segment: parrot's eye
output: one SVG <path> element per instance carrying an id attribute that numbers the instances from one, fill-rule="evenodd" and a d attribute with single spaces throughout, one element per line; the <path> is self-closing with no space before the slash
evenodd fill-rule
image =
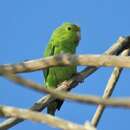
<path id="1" fill-rule="evenodd" d="M 73 28 L 69 27 L 66 29 L 70 30 Z"/>

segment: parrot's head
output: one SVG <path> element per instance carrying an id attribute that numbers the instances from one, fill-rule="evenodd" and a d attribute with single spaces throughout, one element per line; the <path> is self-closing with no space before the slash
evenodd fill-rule
<path id="1" fill-rule="evenodd" d="M 53 36 L 57 38 L 57 39 L 62 41 L 63 40 L 70 41 L 70 40 L 75 43 L 78 43 L 81 37 L 80 34 L 80 27 L 74 24 L 70 23 L 64 23 L 56 29 L 53 33 Z"/>

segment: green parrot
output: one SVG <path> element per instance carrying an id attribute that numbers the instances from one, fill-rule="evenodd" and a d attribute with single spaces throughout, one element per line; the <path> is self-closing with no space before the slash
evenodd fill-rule
<path id="1" fill-rule="evenodd" d="M 78 45 L 80 38 L 80 27 L 74 24 L 70 23 L 63 23 L 62 25 L 55 29 L 55 31 L 53 32 L 48 44 L 48 46 L 45 51 L 44 55 L 45 57 L 52 56 L 60 54 L 66 54 L 64 53 L 75 54 L 76 52 L 76 48 Z M 58 84 L 62 83 L 62 82 L 71 78 L 76 72 L 76 66 L 62 67 L 58 66 L 56 67 L 51 67 L 45 70 L 44 71 L 45 86 L 48 88 L 56 88 Z M 58 109 L 59 111 L 62 104 L 63 104 L 63 100 L 60 100 L 58 99 L 50 103 L 47 107 L 47 113 L 52 114 L 50 115 L 55 115 L 55 111 Z"/>

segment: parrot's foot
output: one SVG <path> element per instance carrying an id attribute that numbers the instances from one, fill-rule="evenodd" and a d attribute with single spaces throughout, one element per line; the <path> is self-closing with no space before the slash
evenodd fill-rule
<path id="1" fill-rule="evenodd" d="M 76 79 L 79 83 L 83 83 L 84 81 L 81 74 L 80 73 L 77 73 L 73 75 L 77 78 Z"/>

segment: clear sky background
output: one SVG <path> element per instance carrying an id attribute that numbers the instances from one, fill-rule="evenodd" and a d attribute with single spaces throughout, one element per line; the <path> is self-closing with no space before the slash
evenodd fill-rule
<path id="1" fill-rule="evenodd" d="M 23 60 L 39 58 L 43 56 L 43 52 L 47 44 L 51 34 L 54 29 L 58 26 L 64 22 L 71 22 L 77 24 L 81 27 L 82 33 L 82 39 L 77 50 L 77 54 L 101 54 L 115 42 L 119 36 L 126 36 L 130 34 L 130 0 L 63 0 L 6 0 L 1 0 L 0 3 L 0 64 L 9 63 L 15 63 L 23 61 Z M 0 78 L 0 104 L 8 105 L 25 108 L 28 108 L 37 100 L 44 95 L 21 87 L 1 77 Z M 113 108 L 107 108 L 103 114 L 103 115 L 98 126 L 98 130 L 115 130 L 130 129 L 129 121 L 130 119 L 130 110 L 126 109 Z M 84 82 L 71 91 L 78 93 L 83 94 L 89 94 L 102 95 L 104 89 L 108 79 L 112 71 L 112 68 L 102 68 L 99 70 L 84 81 Z M 97 107 L 94 106 L 79 104 L 72 102 L 65 102 L 60 111 L 56 113 L 57 116 L 65 119 L 79 123 L 83 123 L 87 120 L 91 120 L 92 117 Z M 113 96 L 130 96 L 130 70 L 125 68 L 113 94 Z M 49 126 L 29 121 L 26 121 L 10 129 L 13 130 L 51 130 L 54 129 Z M 35 72 L 31 73 L 22 74 L 25 78 L 31 79 L 41 84 L 43 83 L 43 77 L 42 72 Z M 46 113 L 45 109 L 43 112 Z"/>

